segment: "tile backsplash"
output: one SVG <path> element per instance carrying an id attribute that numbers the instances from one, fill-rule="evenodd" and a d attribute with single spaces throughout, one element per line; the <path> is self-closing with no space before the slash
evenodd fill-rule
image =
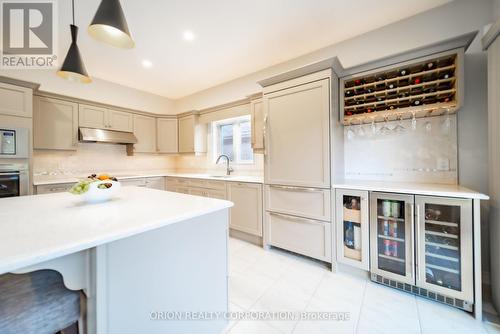
<path id="1" fill-rule="evenodd" d="M 388 131 L 381 130 L 385 123 L 375 123 L 375 132 L 371 124 L 366 124 L 362 126 L 355 125 L 344 128 L 344 148 L 345 178 L 349 179 L 430 183 L 456 184 L 458 180 L 457 167 L 458 163 L 457 150 L 457 138 L 456 115 L 418 118 L 412 125 L 412 120 L 387 122 Z M 394 130 L 398 124 L 402 126 L 401 131 Z"/>
<path id="2" fill-rule="evenodd" d="M 77 151 L 37 150 L 34 151 L 33 167 L 34 175 L 73 175 L 77 176 L 84 175 L 91 172 L 115 172 L 159 170 L 176 170 L 176 156 L 145 154 L 136 154 L 133 156 L 127 156 L 126 151 L 126 146 L 122 145 L 98 143 L 79 143 Z"/>

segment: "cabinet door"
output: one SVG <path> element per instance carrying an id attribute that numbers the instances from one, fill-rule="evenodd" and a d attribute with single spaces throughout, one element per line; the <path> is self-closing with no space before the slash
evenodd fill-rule
<path id="1" fill-rule="evenodd" d="M 212 190 L 208 190 L 208 197 L 218 199 L 225 200 L 226 198 L 226 191 L 222 190 L 216 190 L 210 189 Z"/>
<path id="2" fill-rule="evenodd" d="M 108 129 L 107 122 L 107 109 L 105 108 L 95 106 L 80 104 L 79 107 L 79 126 L 82 127 L 94 128 L 103 129 Z"/>
<path id="3" fill-rule="evenodd" d="M 263 228 L 262 224 L 263 220 L 262 201 L 262 185 L 258 184 L 227 182 L 228 196 L 228 200 L 233 202 L 234 206 L 230 210 L 230 228 L 254 235 L 261 237 Z"/>
<path id="4" fill-rule="evenodd" d="M 263 99 L 264 111 L 267 117 L 265 145 L 266 149 L 265 170 L 266 183 L 271 184 L 292 185 L 309 187 L 330 188 L 330 169 L 329 136 L 330 92 L 329 78 L 264 95 Z"/>
<path id="5" fill-rule="evenodd" d="M 250 102 L 251 113 L 252 135 L 252 149 L 256 152 L 262 152 L 264 148 L 264 136 L 263 132 L 264 130 L 264 114 L 263 110 L 262 99 L 258 99 Z"/>
<path id="6" fill-rule="evenodd" d="M 179 134 L 179 144 L 178 142 L 179 153 L 191 153 L 195 152 L 195 115 L 191 115 L 185 117 L 179 118 L 178 124 Z"/>
<path id="7" fill-rule="evenodd" d="M 8 84 L 0 83 L 0 114 L 10 115 L 24 117 L 32 117 L 33 109 L 33 93 L 31 89 Z"/>
<path id="8" fill-rule="evenodd" d="M 158 152 L 163 153 L 178 153 L 178 124 L 177 119 L 172 119 L 158 118 L 157 121 L 157 142 Z"/>
<path id="9" fill-rule="evenodd" d="M 127 132 L 133 132 L 133 114 L 125 112 L 109 109 L 107 114 L 108 120 L 108 128 L 113 130 Z"/>
<path id="10" fill-rule="evenodd" d="M 368 199 L 368 191 L 336 189 L 336 204 L 335 208 L 336 212 L 337 246 L 337 261 L 360 268 L 364 270 L 369 270 L 369 222 Z"/>
<path id="11" fill-rule="evenodd" d="M 208 191 L 204 189 L 198 188 L 189 188 L 189 194 L 197 196 L 208 197 Z"/>
<path id="12" fill-rule="evenodd" d="M 161 190 L 165 190 L 165 178 L 163 177 L 149 177 L 151 178 L 146 178 L 145 182 L 147 188 Z"/>
<path id="13" fill-rule="evenodd" d="M 138 178 L 136 179 L 129 179 L 119 180 L 122 186 L 131 186 L 144 187 L 146 186 L 145 179 L 143 178 Z"/>
<path id="14" fill-rule="evenodd" d="M 134 133 L 137 138 L 138 143 L 134 144 L 134 152 L 141 153 L 152 153 L 156 152 L 156 119 L 153 117 L 144 116 L 140 115 L 134 115 Z"/>
<path id="15" fill-rule="evenodd" d="M 76 150 L 78 141 L 78 104 L 62 100 L 43 97 L 35 97 L 34 102 L 34 148 L 37 149 Z"/>
<path id="16" fill-rule="evenodd" d="M 472 199 L 458 199 L 416 196 L 416 206 L 417 218 L 416 223 L 418 251 L 417 274 L 417 285 L 426 289 L 448 296 L 471 302 L 473 301 L 473 290 L 472 215 Z"/>
<path id="17" fill-rule="evenodd" d="M 61 184 L 57 184 L 43 185 L 36 186 L 36 194 L 37 194 L 60 193 L 69 191 L 73 185 L 73 183 L 65 183 Z"/>
<path id="18" fill-rule="evenodd" d="M 374 192 L 370 194 L 370 220 L 371 272 L 393 280 L 413 285 L 415 284 L 414 251 L 414 202 L 413 195 L 403 195 L 380 193 Z"/>

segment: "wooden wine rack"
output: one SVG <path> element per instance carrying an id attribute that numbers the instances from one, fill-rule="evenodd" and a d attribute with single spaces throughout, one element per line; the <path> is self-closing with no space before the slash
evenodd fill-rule
<path id="1" fill-rule="evenodd" d="M 443 53 L 360 73 L 345 77 L 340 80 L 340 107 L 343 125 L 358 124 L 368 122 L 376 122 L 415 117 L 423 117 L 456 112 L 461 104 L 462 93 L 463 53 L 455 51 Z"/>

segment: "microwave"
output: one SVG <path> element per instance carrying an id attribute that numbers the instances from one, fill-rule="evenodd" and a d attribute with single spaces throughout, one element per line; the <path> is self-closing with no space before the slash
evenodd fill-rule
<path id="1" fill-rule="evenodd" d="M 0 158 L 29 158 L 29 134 L 28 129 L 22 128 L 12 128 L 6 129 L 0 128 Z"/>

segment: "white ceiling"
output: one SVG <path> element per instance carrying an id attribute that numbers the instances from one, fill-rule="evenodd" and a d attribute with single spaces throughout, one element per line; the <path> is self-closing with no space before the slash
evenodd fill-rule
<path id="1" fill-rule="evenodd" d="M 449 0 L 257 0 L 252 1 L 244 0 L 120 0 L 136 45 L 133 50 L 123 50 L 104 45 L 92 39 L 86 30 L 101 0 L 76 0 L 76 24 L 80 27 L 79 44 L 88 71 L 91 76 L 174 99 L 179 98 L 242 76 L 408 17 L 448 2 Z M 60 58 L 64 57 L 70 40 L 69 26 L 71 15 L 70 0 L 59 0 L 59 38 Z M 190 43 L 183 39 L 185 29 L 195 32 L 196 39 Z M 147 70 L 140 64 L 146 58 L 154 64 Z"/>

